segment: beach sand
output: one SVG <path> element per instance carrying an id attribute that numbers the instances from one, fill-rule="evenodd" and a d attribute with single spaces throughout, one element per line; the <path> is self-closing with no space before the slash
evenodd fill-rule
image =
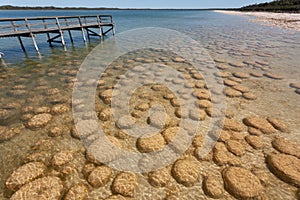
<path id="1" fill-rule="evenodd" d="M 245 12 L 233 11 L 215 10 L 215 12 L 226 14 L 235 15 L 240 15 L 254 17 L 256 18 L 250 20 L 261 23 L 265 25 L 279 27 L 285 29 L 300 31 L 300 14 L 290 13 L 282 13 L 262 12 Z"/>

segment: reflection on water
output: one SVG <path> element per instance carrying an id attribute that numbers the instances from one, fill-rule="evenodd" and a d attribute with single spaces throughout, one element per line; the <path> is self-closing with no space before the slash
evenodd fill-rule
<path id="1" fill-rule="evenodd" d="M 78 69 L 86 56 L 99 43 L 95 38 L 86 49 L 79 36 L 75 47 L 68 46 L 68 52 L 58 47 L 52 49 L 47 47 L 42 37 L 40 41 L 43 58 L 37 59 L 33 50 L 29 48 L 27 59 L 19 49 L 18 44 L 10 41 L 14 39 L 1 40 L 1 51 L 6 53 L 5 61 L 0 68 L 0 150 L 1 154 L 0 179 L 1 198 L 8 199 L 13 195 L 16 200 L 22 194 L 33 195 L 35 191 L 25 188 L 29 184 L 46 186 L 52 180 L 54 193 L 46 194 L 49 189 L 41 193 L 51 199 L 58 199 L 63 196 L 67 199 L 76 191 L 87 199 L 104 199 L 116 194 L 137 199 L 200 199 L 217 196 L 228 199 L 243 198 L 254 196 L 267 199 L 297 199 L 297 185 L 299 188 L 299 126 L 300 122 L 299 93 L 300 71 L 299 64 L 300 46 L 299 33 L 263 26 L 249 22 L 244 18 L 203 11 L 111 11 L 119 32 L 142 26 L 158 26 L 175 29 L 186 34 L 201 43 L 215 61 L 217 68 L 221 71 L 217 75 L 224 80 L 227 106 L 224 129 L 213 151 L 206 158 L 199 158 L 197 153 L 201 147 L 201 129 L 181 160 L 162 169 L 146 174 L 130 174 L 103 167 L 85 148 L 79 139 L 74 124 L 72 114 L 72 92 Z M 131 115 L 141 123 L 148 123 L 147 118 L 148 109 L 158 102 L 164 106 L 170 118 L 167 127 L 155 137 L 145 141 L 128 135 L 120 130 L 113 121 L 109 104 L 114 84 L 129 69 L 145 63 L 151 63 L 154 56 L 159 63 L 176 68 L 191 83 L 185 86 L 194 89 L 193 95 L 199 99 L 198 105 L 201 109 L 196 117 L 203 119 L 205 123 L 211 119 L 211 99 L 202 77 L 187 63 L 175 56 L 149 50 L 145 50 L 122 56 L 108 68 L 103 79 L 98 84 L 96 106 L 99 122 L 113 143 L 131 151 L 147 152 L 155 151 L 169 142 L 176 133 L 178 122 L 181 118 L 191 117 L 191 113 L 180 112 L 178 100 L 164 87 L 151 84 L 135 91 L 130 104 Z M 279 164 L 275 155 L 266 161 L 265 156 L 279 153 L 283 164 L 290 164 L 289 170 Z M 84 105 L 77 101 L 76 108 L 85 110 Z M 38 179 L 50 176 L 58 177 L 59 181 L 55 179 Z M 179 80 L 165 80 L 177 85 Z M 254 180 L 249 186 L 247 181 L 250 176 Z M 287 149 L 291 142 L 295 144 L 293 149 Z M 233 165 L 242 167 L 248 170 L 229 167 Z M 18 173 L 11 173 L 22 166 Z M 122 177 L 128 180 L 128 183 L 122 182 Z M 278 137 L 286 138 L 284 143 Z M 58 15 L 57 11 L 48 15 Z M 234 176 L 240 173 L 241 178 Z M 30 40 L 26 45 L 31 46 Z M 25 12 L 19 16 L 29 14 Z M 275 122 L 269 118 L 276 118 Z M 92 142 L 96 138 L 89 138 Z M 288 86 L 293 83 L 293 87 Z"/>

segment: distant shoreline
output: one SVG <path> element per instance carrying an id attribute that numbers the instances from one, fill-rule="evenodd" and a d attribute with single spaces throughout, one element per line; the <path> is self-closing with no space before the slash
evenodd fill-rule
<path id="1" fill-rule="evenodd" d="M 261 23 L 261 24 L 269 26 L 278 27 L 282 28 L 283 29 L 295 30 L 300 32 L 300 13 L 285 13 L 265 12 L 254 12 L 236 11 L 214 10 L 214 12 L 225 14 L 235 15 L 250 16 L 255 17 L 255 19 L 251 19 L 252 21 Z"/>
<path id="2" fill-rule="evenodd" d="M 231 10 L 234 8 L 202 8 L 204 9 L 196 8 L 195 9 L 189 8 L 146 8 L 116 8 L 98 7 L 93 8 L 85 7 L 61 7 L 47 6 L 43 7 L 39 6 L 38 7 L 24 6 L 16 6 L 6 5 L 2 5 L 1 7 L 0 5 L 0 10 L 217 10 Z"/>
<path id="3" fill-rule="evenodd" d="M 1 7 L 0 5 L 0 10 L 105 10 L 155 10 L 190 10 L 194 11 L 192 10 L 198 11 L 196 10 L 203 11 L 208 10 L 212 11 L 217 10 L 228 11 L 232 11 L 247 12 L 245 13 L 252 12 L 261 12 L 280 13 L 299 13 L 300 11 L 296 12 L 295 12 L 295 10 L 288 11 L 290 10 L 283 10 L 285 11 L 280 10 L 276 11 L 277 10 L 246 10 L 242 8 L 118 8 L 98 7 L 93 8 L 85 7 L 65 7 L 45 6 L 33 6 L 35 7 L 29 6 L 18 6 L 6 5 L 2 5 Z"/>

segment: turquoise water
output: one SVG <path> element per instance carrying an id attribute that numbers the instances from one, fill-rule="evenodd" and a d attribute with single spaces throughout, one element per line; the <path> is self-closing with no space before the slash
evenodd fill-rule
<path id="1" fill-rule="evenodd" d="M 118 11 L 114 10 L 108 11 L 27 11 L 0 11 L 0 18 L 15 17 L 57 16 L 72 15 L 101 14 L 109 14 L 113 15 L 117 33 L 136 28 L 147 27 L 161 27 L 173 29 L 184 33 L 203 44 L 204 46 L 217 40 L 232 41 L 242 43 L 253 40 L 259 41 L 262 43 L 266 42 L 277 43 L 283 41 L 285 46 L 287 41 L 294 43 L 293 47 L 299 47 L 299 34 L 292 31 L 283 31 L 276 28 L 271 28 L 248 22 L 248 19 L 238 16 L 233 16 L 216 13 L 209 11 L 199 11 L 183 10 L 179 11 L 173 10 L 160 10 L 130 11 L 126 10 Z M 5 58 L 7 62 L 16 63 L 25 59 L 24 55 L 16 38 L 4 39 L 0 38 L 0 51 L 5 53 Z M 60 53 L 62 47 L 57 43 L 54 49 L 49 48 L 46 39 L 46 34 L 37 35 L 37 42 L 43 56 L 47 56 L 53 53 Z M 32 59 L 36 58 L 34 47 L 30 38 L 23 38 L 24 42 L 29 58 Z M 75 31 L 74 34 L 75 41 L 74 46 L 80 48 L 84 47 L 83 40 L 79 31 Z M 72 46 L 67 34 L 65 32 L 68 51 L 72 51 Z M 94 38 L 90 41 L 93 46 L 99 42 L 98 38 Z"/>

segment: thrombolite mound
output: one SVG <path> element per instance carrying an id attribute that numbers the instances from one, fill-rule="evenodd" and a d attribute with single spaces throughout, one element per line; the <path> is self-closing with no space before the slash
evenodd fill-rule
<path id="1" fill-rule="evenodd" d="M 111 186 L 111 189 L 114 194 L 121 194 L 122 196 L 129 197 L 133 197 L 135 196 L 138 184 L 136 175 L 132 173 L 126 172 L 121 172 L 121 173 L 117 175 L 113 182 Z"/>
<path id="2" fill-rule="evenodd" d="M 109 108 L 104 108 L 106 109 L 103 109 L 99 112 L 98 116 L 100 120 L 105 121 L 107 121 L 111 119 L 113 115 L 112 110 Z"/>
<path id="3" fill-rule="evenodd" d="M 20 133 L 21 129 L 19 128 L 11 128 L 4 126 L 0 126 L 0 142 L 3 141 L 9 140 L 9 139 L 13 138 L 16 134 Z"/>
<path id="4" fill-rule="evenodd" d="M 198 161 L 193 157 L 185 157 L 187 158 L 180 159 L 175 162 L 172 168 L 172 175 L 177 182 L 184 185 L 188 187 L 193 186 L 198 180 L 200 176 L 200 166 Z"/>
<path id="5" fill-rule="evenodd" d="M 204 136 L 201 134 L 197 135 L 196 135 L 193 140 L 192 143 L 192 144 L 195 148 L 199 148 L 202 147 L 204 140 Z"/>
<path id="6" fill-rule="evenodd" d="M 68 134 L 70 133 L 70 129 L 66 126 L 62 125 L 63 126 L 55 126 L 51 128 L 50 129 L 48 133 L 48 136 L 53 137 L 61 136 L 63 134 Z"/>
<path id="7" fill-rule="evenodd" d="M 272 142 L 272 146 L 277 150 L 282 153 L 283 153 L 295 156 L 300 159 L 300 146 L 295 143 L 280 137 L 276 137 Z"/>
<path id="8" fill-rule="evenodd" d="M 39 162 L 30 162 L 20 167 L 13 172 L 10 176 L 6 182 L 6 184 L 7 188 L 13 191 L 15 191 L 25 184 L 35 179 L 43 174 L 46 169 L 46 167 L 43 163 Z"/>
<path id="9" fill-rule="evenodd" d="M 20 188 L 17 192 L 12 195 L 11 200 L 32 200 L 36 199 L 41 200 L 59 200 L 61 197 L 63 188 L 62 181 L 57 177 L 49 176 L 47 177 L 41 178 L 27 184 Z"/>
<path id="10" fill-rule="evenodd" d="M 271 123 L 274 128 L 282 132 L 287 132 L 288 130 L 288 128 L 286 124 L 282 121 L 276 118 L 270 117 L 267 118 L 267 119 L 269 123 Z"/>
<path id="11" fill-rule="evenodd" d="M 266 160 L 268 165 L 270 169 L 277 177 L 286 182 L 296 186 L 296 187 L 300 187 L 300 160 L 296 157 L 290 155 L 282 154 L 270 154 L 272 155 L 268 155 Z"/>
<path id="12" fill-rule="evenodd" d="M 125 115 L 123 116 L 122 116 L 117 120 L 116 125 L 118 127 L 121 129 L 130 129 L 134 124 L 135 123 L 135 119 L 129 116 Z"/>
<path id="13" fill-rule="evenodd" d="M 2 109 L 0 107 L 0 123 L 4 125 L 4 124 L 14 118 L 15 114 L 15 111 L 14 110 Z"/>
<path id="14" fill-rule="evenodd" d="M 251 72 L 250 75 L 256 78 L 259 78 L 263 76 L 263 74 L 258 72 Z"/>
<path id="15" fill-rule="evenodd" d="M 220 70 L 225 70 L 229 68 L 230 67 L 226 64 L 224 64 L 220 63 L 222 64 L 217 64 L 217 68 Z"/>
<path id="16" fill-rule="evenodd" d="M 250 145 L 255 149 L 262 149 L 265 145 L 265 144 L 262 138 L 258 136 L 253 135 L 249 135 L 245 137 L 245 138 L 249 145 Z"/>
<path id="17" fill-rule="evenodd" d="M 47 163 L 51 163 L 52 155 L 52 153 L 48 151 L 44 150 L 40 150 L 42 151 L 35 152 L 31 154 L 30 154 L 25 158 L 25 162 L 38 162 Z"/>
<path id="18" fill-rule="evenodd" d="M 205 99 L 201 99 L 197 101 L 196 105 L 200 108 L 205 108 L 203 109 L 208 108 L 212 107 L 212 105 L 211 101 Z"/>
<path id="19" fill-rule="evenodd" d="M 27 124 L 28 128 L 34 129 L 35 128 L 40 128 L 45 126 L 51 121 L 52 117 L 52 115 L 47 113 L 42 113 L 44 114 L 39 114 L 34 116 L 29 120 Z"/>
<path id="20" fill-rule="evenodd" d="M 242 72 L 237 72 L 232 74 L 234 75 L 234 76 L 238 78 L 245 79 L 250 77 L 250 75 L 246 73 Z"/>
<path id="21" fill-rule="evenodd" d="M 111 104 L 112 97 L 113 93 L 113 90 L 111 89 L 107 89 L 109 90 L 106 90 L 100 93 L 99 96 L 103 101 L 105 104 Z"/>
<path id="22" fill-rule="evenodd" d="M 209 100 L 210 98 L 210 94 L 208 90 L 204 89 L 199 89 L 193 92 L 193 96 L 197 97 L 199 99 L 204 99 Z"/>
<path id="23" fill-rule="evenodd" d="M 231 72 L 225 71 L 220 71 L 222 72 L 218 72 L 214 73 L 215 76 L 223 78 L 227 78 L 231 76 Z"/>
<path id="24" fill-rule="evenodd" d="M 224 120 L 223 129 L 226 130 L 239 132 L 243 131 L 244 127 L 242 123 L 238 122 L 237 120 L 225 118 L 227 119 Z"/>
<path id="25" fill-rule="evenodd" d="M 172 141 L 172 140 L 180 130 L 180 127 L 176 127 L 178 126 L 174 127 L 170 127 L 165 130 L 162 132 L 162 136 L 163 136 L 166 142 L 167 143 L 173 142 Z"/>
<path id="26" fill-rule="evenodd" d="M 61 114 L 66 112 L 70 110 L 70 109 L 67 105 L 63 104 L 58 104 L 54 106 L 53 105 L 51 112 L 54 114 Z"/>
<path id="27" fill-rule="evenodd" d="M 112 169 L 108 167 L 103 165 L 103 166 L 96 167 L 90 174 L 88 177 L 88 181 L 92 186 L 96 188 L 104 186 L 109 180 L 112 174 Z"/>
<path id="28" fill-rule="evenodd" d="M 12 102 L 7 104 L 1 107 L 4 109 L 13 110 L 21 108 L 22 105 L 20 103 L 16 102 Z"/>
<path id="29" fill-rule="evenodd" d="M 65 200 L 82 200 L 86 199 L 86 198 L 88 194 L 88 187 L 84 184 L 77 184 L 73 186 L 72 186 L 67 193 L 64 199 Z"/>
<path id="30" fill-rule="evenodd" d="M 291 82 L 290 87 L 298 89 L 300 89 L 300 83 L 292 83 Z"/>
<path id="31" fill-rule="evenodd" d="M 256 100 L 257 98 L 257 97 L 254 93 L 250 92 L 245 92 L 247 93 L 243 93 L 243 97 L 248 100 Z"/>
<path id="32" fill-rule="evenodd" d="M 197 109 L 193 109 L 195 110 L 191 110 L 189 113 L 189 116 L 192 120 L 201 121 L 205 120 L 206 116 L 206 112 L 203 110 Z"/>
<path id="33" fill-rule="evenodd" d="M 252 127 L 248 127 L 248 133 L 251 135 L 259 136 L 263 134 L 259 129 Z"/>
<path id="34" fill-rule="evenodd" d="M 243 93 L 251 92 L 250 91 L 250 89 L 248 87 L 240 85 L 236 85 L 232 87 L 234 89 Z"/>
<path id="35" fill-rule="evenodd" d="M 225 92 L 224 90 L 225 95 L 231 98 L 237 97 L 241 97 L 242 95 L 242 93 L 241 92 L 231 88 L 226 87 L 228 88 L 225 88 Z"/>
<path id="36" fill-rule="evenodd" d="M 28 92 L 25 90 L 19 89 L 17 90 L 11 90 L 6 93 L 10 96 L 17 97 L 25 96 L 24 95 Z"/>
<path id="37" fill-rule="evenodd" d="M 232 153 L 228 151 L 224 143 L 220 142 L 217 142 L 213 150 L 213 159 L 216 164 L 220 166 L 227 165 L 237 165 L 241 164 L 241 160 L 236 156 Z"/>
<path id="38" fill-rule="evenodd" d="M 158 151 L 163 149 L 166 143 L 164 137 L 160 134 L 154 134 L 156 135 L 145 138 L 138 138 L 137 143 L 136 141 L 136 146 L 139 151 L 143 153 L 146 153 Z"/>
<path id="39" fill-rule="evenodd" d="M 226 60 L 221 58 L 215 58 L 214 61 L 218 63 L 226 63 Z"/>
<path id="40" fill-rule="evenodd" d="M 253 127 L 260 130 L 261 131 L 266 134 L 271 134 L 275 132 L 276 132 L 276 130 L 266 119 L 257 117 L 248 117 L 243 120 L 244 124 L 248 126 Z"/>
<path id="41" fill-rule="evenodd" d="M 225 143 L 227 148 L 229 151 L 237 156 L 241 156 L 246 153 L 244 152 L 246 151 L 244 145 L 239 142 L 240 141 L 234 140 L 227 140 Z"/>
<path id="42" fill-rule="evenodd" d="M 241 62 L 230 62 L 229 65 L 231 65 L 233 67 L 241 68 L 245 66 L 245 64 Z"/>
<path id="43" fill-rule="evenodd" d="M 243 79 L 233 76 L 229 77 L 228 79 L 237 83 L 240 84 L 243 82 Z"/>
<path id="44" fill-rule="evenodd" d="M 35 108 L 33 112 L 35 112 L 33 113 L 37 115 L 38 114 L 46 113 L 50 113 L 51 109 L 50 108 L 46 106 L 41 106 L 43 107 L 39 107 Z"/>
<path id="45" fill-rule="evenodd" d="M 64 165 L 73 160 L 73 157 L 72 152 L 68 151 L 63 151 L 56 153 L 53 157 L 52 162 L 53 166 L 59 167 L 60 166 Z"/>
<path id="46" fill-rule="evenodd" d="M 265 73 L 264 76 L 265 76 L 272 79 L 279 80 L 283 79 L 284 77 L 278 74 L 270 73 Z"/>
<path id="47" fill-rule="evenodd" d="M 163 168 L 156 171 L 150 172 L 148 175 L 148 180 L 151 185 L 155 187 L 162 187 L 166 186 L 169 181 L 171 177 L 169 170 L 167 168 Z"/>
<path id="48" fill-rule="evenodd" d="M 230 132 L 223 130 L 222 130 L 219 135 L 218 140 L 218 142 L 224 142 L 230 139 L 231 137 L 231 136 Z"/>
<path id="49" fill-rule="evenodd" d="M 238 82 L 227 79 L 225 81 L 224 79 L 224 84 L 227 86 L 231 87 L 235 86 L 239 84 Z"/>
<path id="50" fill-rule="evenodd" d="M 149 103 L 141 103 L 136 106 L 135 107 L 136 110 L 145 111 L 147 111 L 150 107 Z"/>
<path id="51" fill-rule="evenodd" d="M 244 168 L 238 167 L 229 167 L 223 171 L 223 177 L 225 185 L 226 190 L 233 195 L 238 198 L 251 198 L 259 196 L 262 192 L 263 188 L 257 176 L 256 176 L 250 171 Z"/>
<path id="52" fill-rule="evenodd" d="M 52 89 L 48 89 L 45 93 L 45 95 L 50 96 L 60 93 L 60 90 L 57 88 L 50 88 Z"/>
<path id="53" fill-rule="evenodd" d="M 167 127 L 169 126 L 171 122 L 171 118 L 167 113 L 160 111 L 155 111 L 151 113 L 150 114 L 150 115 L 147 120 L 148 124 L 149 124 L 154 127 L 159 128 Z"/>
<path id="54" fill-rule="evenodd" d="M 224 184 L 221 176 L 219 175 L 210 175 L 206 177 L 203 182 L 203 187 L 204 191 L 209 197 L 217 199 L 222 198 L 224 195 Z"/>

